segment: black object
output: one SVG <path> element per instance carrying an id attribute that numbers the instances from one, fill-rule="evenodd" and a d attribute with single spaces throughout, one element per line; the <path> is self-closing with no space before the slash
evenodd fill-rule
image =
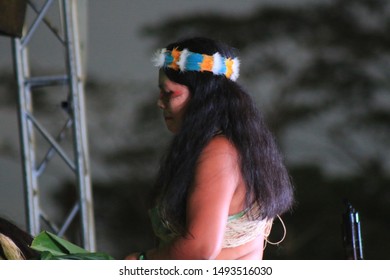
<path id="1" fill-rule="evenodd" d="M 361 226 L 359 214 L 352 206 L 350 202 L 345 201 L 346 206 L 346 210 L 343 216 L 343 243 L 345 250 L 346 258 L 352 260 L 363 260 L 363 246 L 362 241 Z"/>
<path id="2" fill-rule="evenodd" d="M 26 12 L 27 0 L 0 0 L 0 35 L 3 35 L 13 37 L 21 37 L 22 35 L 23 28 L 25 17 Z"/>

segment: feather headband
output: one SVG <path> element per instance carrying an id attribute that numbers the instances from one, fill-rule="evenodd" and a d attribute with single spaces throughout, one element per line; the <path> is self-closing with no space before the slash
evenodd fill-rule
<path id="1" fill-rule="evenodd" d="M 201 54 L 192 52 L 187 49 L 179 50 L 175 48 L 171 51 L 164 48 L 156 52 L 153 60 L 155 66 L 160 68 L 167 67 L 179 71 L 201 71 L 199 72 L 207 71 L 211 72 L 215 75 L 223 75 L 235 82 L 239 76 L 239 72 L 240 60 L 237 58 L 228 58 L 222 56 L 217 52 L 212 55 Z"/>

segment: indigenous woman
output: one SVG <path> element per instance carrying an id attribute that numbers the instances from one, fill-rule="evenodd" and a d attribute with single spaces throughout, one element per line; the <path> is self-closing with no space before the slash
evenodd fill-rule
<path id="1" fill-rule="evenodd" d="M 154 207 L 150 211 L 152 224 L 156 235 L 159 240 L 159 246 L 144 252 L 130 254 L 126 259 L 262 259 L 264 246 L 271 228 L 273 220 L 290 209 L 293 202 L 293 187 L 274 138 L 264 122 L 263 118 L 248 93 L 237 83 L 240 63 L 234 48 L 208 38 L 191 38 L 168 45 L 157 53 L 155 61 L 159 71 L 159 83 L 160 95 L 157 103 L 162 112 L 167 127 L 173 134 L 173 139 L 162 161 L 155 185 Z"/>

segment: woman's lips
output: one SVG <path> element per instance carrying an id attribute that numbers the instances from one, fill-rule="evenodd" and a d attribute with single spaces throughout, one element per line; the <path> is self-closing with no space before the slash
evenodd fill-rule
<path id="1" fill-rule="evenodd" d="M 164 119 L 167 120 L 173 119 L 173 117 L 167 114 L 163 114 Z"/>

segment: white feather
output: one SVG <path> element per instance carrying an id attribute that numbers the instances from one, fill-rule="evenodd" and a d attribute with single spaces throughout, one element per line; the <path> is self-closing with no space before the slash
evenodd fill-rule
<path id="1" fill-rule="evenodd" d="M 159 68 L 163 67 L 164 65 L 165 59 L 165 55 L 166 49 L 164 48 L 162 49 L 157 51 L 154 56 L 153 55 L 152 61 L 154 65 L 155 66 Z"/>
<path id="2" fill-rule="evenodd" d="M 177 63 L 178 66 L 181 71 L 185 71 L 186 70 L 186 66 L 187 58 L 189 54 L 189 53 L 188 49 L 183 49 L 181 52 L 180 57 Z"/>
<path id="3" fill-rule="evenodd" d="M 221 56 L 218 52 L 213 55 L 213 66 L 212 71 L 215 75 L 219 75 L 223 73 L 220 73 L 220 70 L 222 66 L 222 58 Z"/>
<path id="4" fill-rule="evenodd" d="M 231 80 L 235 81 L 237 80 L 239 76 L 240 65 L 240 61 L 237 57 L 233 59 L 232 74 L 230 78 Z"/>

